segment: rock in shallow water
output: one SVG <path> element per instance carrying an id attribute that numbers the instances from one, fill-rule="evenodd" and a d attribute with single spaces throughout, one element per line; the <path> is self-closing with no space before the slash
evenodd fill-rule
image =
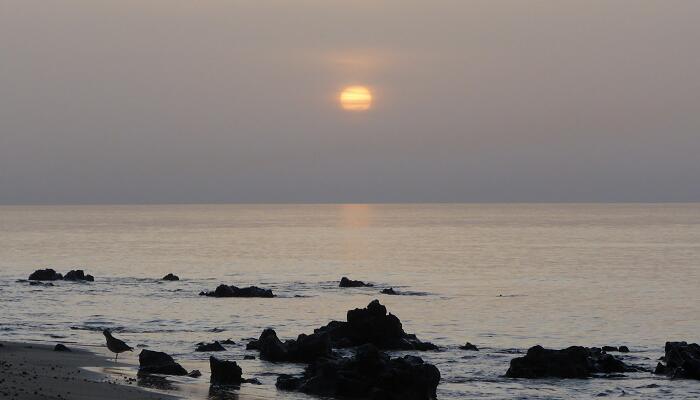
<path id="1" fill-rule="evenodd" d="M 195 378 L 201 377 L 202 373 L 198 370 L 191 370 L 187 375 L 188 377 Z"/>
<path id="2" fill-rule="evenodd" d="M 689 344 L 686 342 L 666 342 L 665 347 L 665 354 L 662 358 L 665 364 L 659 362 L 654 373 L 659 374 L 667 375 L 673 378 L 690 379 L 700 380 L 700 345 L 693 343 Z"/>
<path id="3" fill-rule="evenodd" d="M 221 284 L 213 291 L 203 291 L 198 295 L 213 297 L 252 297 L 271 298 L 275 297 L 273 293 L 270 289 L 265 289 L 253 286 L 242 288 Z"/>
<path id="4" fill-rule="evenodd" d="M 586 378 L 596 373 L 617 373 L 638 371 L 635 367 L 628 366 L 620 360 L 596 348 L 588 348 L 580 346 L 574 346 L 560 350 L 546 349 L 541 346 L 535 346 L 530 348 L 525 356 L 511 359 L 510 367 L 506 373 L 506 377 L 517 378 L 543 378 L 547 377 L 568 378 Z"/>
<path id="5" fill-rule="evenodd" d="M 437 346 L 428 342 L 422 342 L 414 334 L 408 334 L 403 330 L 401 322 L 397 317 L 387 312 L 386 308 L 377 300 L 373 300 L 366 308 L 347 311 L 347 322 L 333 321 L 325 326 L 315 330 L 315 334 L 329 334 L 333 347 L 340 347 L 338 348 L 357 346 L 365 344 L 372 344 L 381 349 L 394 350 L 438 350 Z"/>
<path id="6" fill-rule="evenodd" d="M 168 273 L 167 275 L 162 278 L 162 280 L 169 281 L 179 281 L 180 279 L 179 277 L 171 273 Z"/>
<path id="7" fill-rule="evenodd" d="M 465 345 L 458 347 L 462 350 L 471 351 L 479 351 L 479 350 L 476 345 L 472 344 L 469 342 L 468 341 Z"/>
<path id="8" fill-rule="evenodd" d="M 349 279 L 346 277 L 342 277 L 339 283 L 339 287 L 345 288 L 352 287 L 373 287 L 373 284 L 362 282 L 364 281 L 354 280 Z"/>
<path id="9" fill-rule="evenodd" d="M 178 376 L 187 375 L 187 371 L 179 364 L 175 362 L 171 356 L 163 352 L 152 351 L 144 349 L 139 355 L 139 374 L 153 374 L 176 375 Z"/>
<path id="10" fill-rule="evenodd" d="M 63 278 L 62 274 L 58 273 L 54 270 L 50 268 L 42 269 L 34 271 L 29 277 L 28 280 L 33 281 L 47 281 L 62 280 Z"/>
<path id="11" fill-rule="evenodd" d="M 67 347 L 65 345 L 58 343 L 60 344 L 56 344 L 53 350 L 59 352 L 71 352 L 71 350 Z"/>
<path id="12" fill-rule="evenodd" d="M 358 347 L 355 357 L 335 359 L 320 358 L 306 368 L 301 378 L 282 374 L 277 381 L 277 387 L 282 390 L 298 391 L 309 394 L 349 398 L 363 398 L 397 400 L 427 400 L 436 398 L 436 388 L 440 380 L 440 372 L 435 366 L 424 362 L 420 357 L 408 356 L 391 359 L 372 345 Z"/>
<path id="13" fill-rule="evenodd" d="M 90 282 L 94 281 L 94 277 L 92 275 L 86 274 L 85 274 L 83 270 L 72 270 L 67 273 L 66 274 L 63 279 L 69 281 L 90 281 Z"/>
<path id="14" fill-rule="evenodd" d="M 207 352 L 226 351 L 226 349 L 217 341 L 212 342 L 214 343 L 206 343 L 202 342 L 198 343 L 196 348 L 195 351 L 198 352 Z"/>
<path id="15" fill-rule="evenodd" d="M 366 308 L 350 310 L 347 314 L 347 321 L 332 321 L 325 326 L 317 329 L 310 335 L 299 335 L 296 340 L 289 340 L 283 343 L 272 329 L 266 329 L 259 338 L 248 343 L 247 349 L 259 350 L 261 359 L 272 361 L 310 362 L 320 357 L 332 357 L 331 348 L 344 348 L 368 344 L 372 344 L 381 349 L 392 350 L 437 350 L 438 346 L 428 342 L 422 342 L 415 335 L 404 332 L 400 320 L 395 316 L 387 313 L 386 307 L 380 304 L 378 300 L 374 300 Z"/>
<path id="16" fill-rule="evenodd" d="M 210 381 L 212 384 L 225 385 L 239 385 L 243 382 L 242 375 L 242 370 L 235 361 L 220 360 L 210 355 L 210 362 L 211 376 Z"/>
<path id="17" fill-rule="evenodd" d="M 251 342 L 247 345 L 247 349 L 254 349 L 260 351 L 260 358 L 263 360 L 277 362 L 295 362 L 308 363 L 320 357 L 332 357 L 331 345 L 329 336 L 324 334 L 299 335 L 296 340 L 288 340 L 283 343 L 277 336 L 273 329 L 268 328 L 263 331 L 259 339 Z"/>

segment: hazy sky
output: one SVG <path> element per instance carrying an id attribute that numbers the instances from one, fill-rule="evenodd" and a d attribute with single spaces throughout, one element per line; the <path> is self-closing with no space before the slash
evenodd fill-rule
<path id="1" fill-rule="evenodd" d="M 700 0 L 635 0 L 333 1 L 85 0 L 0 0 L 0 203 L 285 202 L 522 201 L 700 201 Z M 374 103 L 369 111 L 344 111 L 337 102 L 339 91 L 350 84 L 370 87 Z"/>

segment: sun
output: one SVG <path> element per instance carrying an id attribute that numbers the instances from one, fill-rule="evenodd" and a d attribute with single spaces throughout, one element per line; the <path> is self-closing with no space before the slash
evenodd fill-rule
<path id="1" fill-rule="evenodd" d="M 348 86 L 343 89 L 340 94 L 339 97 L 340 104 L 343 109 L 349 111 L 365 111 L 370 109 L 372 105 L 372 93 L 366 86 Z"/>

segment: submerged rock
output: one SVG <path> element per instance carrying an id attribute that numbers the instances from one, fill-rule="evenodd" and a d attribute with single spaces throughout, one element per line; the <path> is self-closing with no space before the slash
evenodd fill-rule
<path id="1" fill-rule="evenodd" d="M 53 283 L 49 282 L 34 281 L 30 281 L 29 284 L 31 286 L 38 286 L 53 287 L 54 285 Z"/>
<path id="2" fill-rule="evenodd" d="M 654 372 L 656 374 L 661 374 L 669 376 L 673 378 L 692 379 L 700 380 L 700 345 L 693 343 L 689 344 L 686 342 L 666 342 L 665 347 L 665 354 L 662 360 L 665 364 L 659 362 Z"/>
<path id="3" fill-rule="evenodd" d="M 629 348 L 626 346 L 618 346 L 620 347 L 605 345 L 607 346 L 602 346 L 602 351 L 609 352 L 618 352 L 625 353 L 629 352 Z"/>
<path id="4" fill-rule="evenodd" d="M 276 385 L 278 389 L 331 397 L 374 399 L 428 400 L 436 398 L 436 388 L 440 380 L 440 372 L 435 366 L 424 362 L 420 357 L 408 356 L 391 359 L 372 345 L 366 345 L 358 348 L 354 357 L 335 359 L 320 358 L 306 368 L 301 378 L 283 374 L 278 379 Z"/>
<path id="5" fill-rule="evenodd" d="M 53 350 L 59 352 L 71 352 L 71 350 L 69 348 L 62 344 L 56 344 Z"/>
<path id="6" fill-rule="evenodd" d="M 342 348 L 368 344 L 372 344 L 381 349 L 394 350 L 437 350 L 438 346 L 428 342 L 422 342 L 414 334 L 408 334 L 403 330 L 401 322 L 397 317 L 390 313 L 387 314 L 387 309 L 377 300 L 373 300 L 366 308 L 347 311 L 347 322 L 332 321 L 325 326 L 315 330 L 315 334 L 326 333 L 330 336 L 332 346 Z"/>
<path id="7" fill-rule="evenodd" d="M 180 279 L 179 277 L 171 273 L 168 273 L 167 275 L 162 278 L 162 280 L 169 281 L 179 281 Z"/>
<path id="8" fill-rule="evenodd" d="M 469 342 L 468 342 L 464 345 L 459 347 L 459 349 L 469 351 L 479 351 L 479 350 L 476 345 L 472 344 Z"/>
<path id="9" fill-rule="evenodd" d="M 547 377 L 568 378 L 586 378 L 597 373 L 616 373 L 637 371 L 635 367 L 628 366 L 620 360 L 596 348 L 588 348 L 580 346 L 574 346 L 560 350 L 546 349 L 539 345 L 530 348 L 525 356 L 511 359 L 510 367 L 506 373 L 506 377 L 517 378 L 543 378 Z"/>
<path id="10" fill-rule="evenodd" d="M 373 287 L 373 284 L 367 283 L 357 280 L 353 280 L 349 279 L 346 277 L 342 277 L 339 283 L 339 287 L 347 288 L 348 287 Z"/>
<path id="11" fill-rule="evenodd" d="M 243 382 L 242 375 L 242 370 L 235 361 L 220 360 L 212 356 L 209 357 L 211 373 L 210 381 L 212 384 L 223 385 L 239 385 Z"/>
<path id="12" fill-rule="evenodd" d="M 171 356 L 163 352 L 152 351 L 144 349 L 139 353 L 139 374 L 153 374 L 176 375 L 180 376 L 187 375 L 187 371 L 179 364 L 175 362 Z"/>
<path id="13" fill-rule="evenodd" d="M 383 294 L 390 295 L 400 295 L 400 293 L 396 291 L 392 288 L 387 288 L 389 289 L 384 289 L 380 292 Z"/>
<path id="14" fill-rule="evenodd" d="M 199 294 L 203 296 L 216 297 L 253 297 L 270 298 L 275 297 L 273 293 L 270 289 L 265 289 L 253 286 L 242 288 L 221 284 L 213 291 L 204 291 Z"/>
<path id="15" fill-rule="evenodd" d="M 201 377 L 202 373 L 198 370 L 191 370 L 187 375 L 188 377 L 195 378 Z"/>
<path id="16" fill-rule="evenodd" d="M 198 343 L 196 348 L 195 351 L 198 352 L 207 352 L 226 351 L 226 349 L 217 341 L 215 341 L 211 343 L 206 343 L 202 342 Z"/>
<path id="17" fill-rule="evenodd" d="M 63 279 L 65 280 L 72 281 L 90 281 L 90 282 L 94 281 L 94 277 L 92 275 L 86 274 L 85 274 L 83 270 L 72 270 L 67 273 L 66 274 Z"/>
<path id="18" fill-rule="evenodd" d="M 58 273 L 54 270 L 50 268 L 45 269 L 40 269 L 33 272 L 28 278 L 28 280 L 33 281 L 49 281 L 62 280 L 63 278 L 62 274 Z"/>

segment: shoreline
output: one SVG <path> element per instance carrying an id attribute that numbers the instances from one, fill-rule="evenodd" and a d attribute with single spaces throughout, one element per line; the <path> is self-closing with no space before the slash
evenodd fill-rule
<path id="1" fill-rule="evenodd" d="M 131 367 L 130 364 L 112 362 L 103 356 L 79 347 L 70 347 L 70 352 L 53 351 L 53 346 L 44 344 L 13 342 L 2 341 L 0 349 L 0 397 L 15 400 L 38 400 L 43 399 L 70 400 L 89 400 L 93 399 L 110 400 L 174 400 L 180 397 L 137 386 L 135 380 L 126 376 L 106 372 L 103 368 Z"/>

